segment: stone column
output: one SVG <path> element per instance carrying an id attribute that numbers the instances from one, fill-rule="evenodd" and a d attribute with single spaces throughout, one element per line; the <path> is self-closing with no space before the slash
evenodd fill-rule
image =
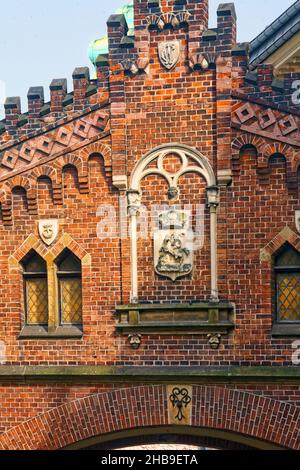
<path id="1" fill-rule="evenodd" d="M 219 205 L 219 188 L 216 186 L 212 186 L 207 188 L 207 192 L 208 206 L 210 210 L 210 241 L 211 263 L 211 293 L 210 302 L 219 302 L 218 287 L 217 250 L 217 209 Z"/>
<path id="2" fill-rule="evenodd" d="M 139 213 L 141 199 L 141 195 L 139 191 L 135 190 L 128 190 L 127 194 L 128 200 L 128 212 L 130 219 L 130 235 L 131 257 L 131 304 L 138 304 L 138 286 L 137 251 L 137 217 Z"/>

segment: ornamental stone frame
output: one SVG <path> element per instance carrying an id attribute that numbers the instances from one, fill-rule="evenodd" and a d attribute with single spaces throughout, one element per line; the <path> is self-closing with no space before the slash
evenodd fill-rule
<path id="1" fill-rule="evenodd" d="M 131 176 L 129 190 L 127 191 L 128 203 L 128 213 L 130 220 L 131 266 L 131 303 L 135 304 L 139 303 L 137 262 L 138 258 L 137 249 L 137 220 L 142 200 L 142 196 L 140 187 L 142 179 L 147 176 L 155 174 L 161 176 L 167 181 L 169 188 L 169 193 L 178 192 L 178 182 L 181 176 L 187 173 L 196 173 L 205 179 L 207 186 L 207 204 L 210 210 L 210 243 L 211 265 L 211 293 L 210 300 L 213 302 L 219 302 L 218 290 L 217 271 L 217 210 L 219 203 L 219 189 L 216 183 L 216 178 L 213 170 L 207 158 L 195 149 L 182 144 L 167 144 L 156 148 L 145 155 L 136 165 Z M 181 160 L 181 168 L 175 173 L 169 173 L 163 166 L 163 159 L 170 154 L 176 154 Z M 150 165 L 157 161 L 156 168 Z M 193 164 L 189 163 L 189 160 L 193 160 Z"/>

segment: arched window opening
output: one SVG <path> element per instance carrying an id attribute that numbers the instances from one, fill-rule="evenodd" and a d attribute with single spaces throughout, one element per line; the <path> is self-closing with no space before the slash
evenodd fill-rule
<path id="1" fill-rule="evenodd" d="M 22 262 L 23 269 L 25 306 L 26 318 L 26 323 L 29 325 L 46 325 L 48 322 L 48 297 L 47 274 L 47 268 L 46 263 L 36 252 L 31 251 Z"/>
<path id="2" fill-rule="evenodd" d="M 65 250 L 56 262 L 57 266 L 58 294 L 59 292 L 59 306 L 60 324 L 82 324 L 82 285 L 81 262 L 73 253 L 68 250 Z"/>
<path id="3" fill-rule="evenodd" d="M 276 323 L 291 323 L 300 322 L 300 253 L 294 249 L 291 245 L 286 244 L 275 257 L 274 263 L 276 299 Z"/>

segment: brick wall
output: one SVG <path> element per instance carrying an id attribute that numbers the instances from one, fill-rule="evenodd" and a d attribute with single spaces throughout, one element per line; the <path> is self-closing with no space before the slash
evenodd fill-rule
<path id="1" fill-rule="evenodd" d="M 54 90 L 48 120 L 38 119 L 38 126 L 55 146 L 52 154 L 36 153 L 37 138 L 30 125 L 31 116 L 27 128 L 16 127 L 16 115 L 20 112 L 16 100 L 8 108 L 0 152 L 19 156 L 15 166 L 3 167 L 0 179 L 1 220 L 0 227 L 0 268 L 1 272 L 0 321 L 0 340 L 6 341 L 6 366 L 28 365 L 39 366 L 67 365 L 128 366 L 291 366 L 293 338 L 277 339 L 271 336 L 272 320 L 271 261 L 261 260 L 261 251 L 287 226 L 296 233 L 294 214 L 299 207 L 297 172 L 298 130 L 289 136 L 294 146 L 272 137 L 230 125 L 231 114 L 237 105 L 236 92 L 245 100 L 257 97 L 244 80 L 247 72 L 245 53 L 235 50 L 235 16 L 231 5 L 218 10 L 218 31 L 213 39 L 208 39 L 207 1 L 198 2 L 190 0 L 180 7 L 172 1 L 161 1 L 161 12 L 156 8 L 150 10 L 146 1 L 136 2 L 136 42 L 130 51 L 119 46 L 126 32 L 124 18 L 109 18 L 108 27 L 110 48 L 109 59 L 110 77 L 103 82 L 108 65 L 98 65 L 98 84 L 89 82 L 86 70 L 78 70 L 74 75 L 74 103 L 62 109 L 61 102 L 65 89 Z M 108 238 L 98 238 L 97 227 L 104 215 L 103 206 L 109 206 L 111 222 L 119 220 L 120 198 L 115 182 L 117 177 L 124 174 L 129 178 L 137 162 L 148 152 L 158 146 L 171 143 L 184 144 L 199 151 L 208 159 L 216 175 L 219 170 L 231 171 L 233 175 L 231 187 L 221 182 L 218 237 L 218 259 L 220 298 L 235 304 L 235 330 L 223 338 L 219 349 L 211 350 L 205 334 L 177 335 L 144 334 L 140 348 L 133 351 L 127 337 L 116 333 L 116 306 L 130 301 L 130 260 L 129 239 L 119 240 L 118 232 Z M 9 261 L 31 234 L 38 238 L 37 221 L 44 218 L 55 218 L 60 220 L 60 236 L 68 234 L 81 251 L 91 256 L 91 266 L 83 276 L 83 339 L 18 339 L 24 320 L 23 289 L 21 269 Z M 204 207 L 204 245 L 195 254 L 193 273 L 175 282 L 154 274 L 152 238 L 148 236 L 138 242 L 138 274 L 142 301 L 209 301 L 210 292 L 209 209 Z M 112 385 L 27 384 L 10 383 L 0 387 L 1 405 L 0 432 L 5 432 L 27 420 L 78 399 L 111 389 Z M 229 385 L 221 389 L 239 390 L 300 406 L 299 385 L 258 385 Z M 189 172 L 179 182 L 181 204 L 206 204 L 205 181 Z M 143 202 L 149 209 L 153 203 L 177 205 L 166 198 L 167 184 L 161 177 L 151 175 L 142 182 Z M 158 59 L 158 46 L 162 41 L 180 40 L 180 60 L 173 70 L 167 72 Z M 168 21 L 168 15 L 174 8 L 176 12 L 186 9 L 191 16 L 174 27 Z M 145 16 L 162 13 L 166 28 L 148 27 Z M 72 139 L 69 148 L 59 143 L 57 131 L 66 125 Z M 24 140 L 29 138 L 28 145 L 35 156 L 28 162 L 19 157 Z M 101 129 L 95 121 L 93 105 L 104 105 Z M 261 108 L 274 104 L 273 95 L 264 89 L 259 97 L 272 100 Z M 166 163 L 169 170 L 176 169 L 177 159 L 171 155 Z M 91 98 L 84 95 L 89 85 L 96 86 L 96 92 Z M 300 239 L 295 234 L 289 236 L 295 246 L 300 246 Z M 263 150 L 267 145 L 271 154 L 266 156 Z M 132 64 L 139 68 L 138 73 L 133 73 Z M 209 68 L 202 67 L 204 57 Z M 36 106 L 41 106 L 39 93 Z"/>

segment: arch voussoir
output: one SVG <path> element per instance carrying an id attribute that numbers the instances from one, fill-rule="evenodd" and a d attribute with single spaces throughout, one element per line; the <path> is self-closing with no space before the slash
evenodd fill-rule
<path id="1" fill-rule="evenodd" d="M 51 450 L 60 449 L 91 438 L 120 431 L 169 425 L 168 396 L 168 388 L 164 385 L 142 385 L 135 387 L 127 387 L 89 396 L 64 404 L 15 427 L 0 436 L 0 449 L 20 450 L 36 450 L 40 449 Z M 241 434 L 252 438 L 290 449 L 299 450 L 300 446 L 300 409 L 294 405 L 251 393 L 217 386 L 193 385 L 192 397 L 191 428 L 206 428 Z"/>

